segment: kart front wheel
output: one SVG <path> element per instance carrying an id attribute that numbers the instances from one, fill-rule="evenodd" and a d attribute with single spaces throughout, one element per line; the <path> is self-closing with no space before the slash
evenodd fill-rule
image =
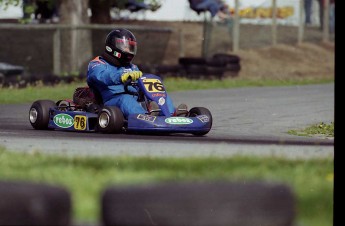
<path id="1" fill-rule="evenodd" d="M 34 129 L 41 130 L 43 130 L 48 129 L 49 117 L 49 109 L 55 107 L 56 105 L 54 101 L 48 100 L 36 100 L 31 106 L 29 112 L 29 119 L 30 123 Z"/>
<path id="2" fill-rule="evenodd" d="M 208 123 L 207 121 L 207 126 L 209 129 L 205 131 L 198 132 L 194 132 L 193 134 L 199 136 L 201 136 L 206 134 L 211 130 L 212 124 L 212 115 L 210 111 L 207 108 L 203 107 L 195 107 L 191 109 L 190 110 L 188 114 L 189 117 L 195 117 L 199 115 L 206 115 L 209 119 Z"/>
<path id="3" fill-rule="evenodd" d="M 124 124 L 124 118 L 123 114 L 119 108 L 114 106 L 105 106 L 99 111 L 98 116 L 98 131 L 99 131 L 103 133 L 117 133 L 121 132 Z"/>

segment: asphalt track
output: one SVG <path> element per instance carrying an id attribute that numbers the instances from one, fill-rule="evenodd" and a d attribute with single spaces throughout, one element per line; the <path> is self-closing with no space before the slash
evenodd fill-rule
<path id="1" fill-rule="evenodd" d="M 31 104 L 0 105 L 0 145 L 12 151 L 39 152 L 67 155 L 103 155 L 115 156 L 119 155 L 164 157 L 211 156 L 223 157 L 237 155 L 277 156 L 295 159 L 300 158 L 334 158 L 334 140 L 320 137 L 300 137 L 287 134 L 287 130 L 304 128 L 312 124 L 323 122 L 329 123 L 334 121 L 334 83 L 330 84 L 295 86 L 238 88 L 230 89 L 185 91 L 169 93 L 175 104 L 185 103 L 190 107 L 202 106 L 208 108 L 213 114 L 213 128 L 206 136 L 198 137 L 187 134 L 160 135 L 109 134 L 57 131 L 40 131 L 32 129 L 28 119 L 28 112 Z"/>

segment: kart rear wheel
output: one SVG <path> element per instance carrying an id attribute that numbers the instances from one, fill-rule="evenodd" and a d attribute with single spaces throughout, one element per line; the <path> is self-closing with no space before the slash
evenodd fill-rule
<path id="1" fill-rule="evenodd" d="M 56 105 L 54 101 L 48 100 L 36 100 L 31 106 L 29 112 L 29 120 L 33 128 L 39 130 L 43 130 L 48 129 L 49 117 L 49 109 L 55 107 L 56 107 Z"/>
<path id="2" fill-rule="evenodd" d="M 207 123 L 207 126 L 210 128 L 206 131 L 199 132 L 195 132 L 192 134 L 199 136 L 201 136 L 207 134 L 210 130 L 212 126 L 212 115 L 210 111 L 207 108 L 203 107 L 195 107 L 191 109 L 190 110 L 188 114 L 189 117 L 195 117 L 199 115 L 204 115 L 208 116 L 209 120 Z"/>
<path id="3" fill-rule="evenodd" d="M 103 133 L 117 133 L 121 132 L 124 124 L 124 118 L 123 114 L 119 108 L 114 106 L 105 106 L 99 111 L 98 116 L 98 131 L 102 132 Z"/>

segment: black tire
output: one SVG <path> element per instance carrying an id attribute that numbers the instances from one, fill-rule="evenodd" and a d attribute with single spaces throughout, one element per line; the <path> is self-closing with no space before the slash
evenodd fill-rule
<path id="1" fill-rule="evenodd" d="M 99 111 L 98 116 L 97 125 L 99 131 L 103 133 L 120 133 L 122 130 L 124 123 L 124 118 L 123 114 L 119 108 L 114 106 L 105 106 Z"/>
<path id="2" fill-rule="evenodd" d="M 181 69 L 181 65 L 159 65 L 156 67 L 156 71 L 155 73 L 159 75 L 162 74 L 172 73 L 175 74 L 179 74 L 179 73 Z"/>
<path id="3" fill-rule="evenodd" d="M 212 78 L 215 77 L 219 79 L 221 79 L 223 77 L 225 70 L 225 68 L 223 67 L 216 67 L 208 66 L 206 71 L 207 72 L 207 76 Z"/>
<path id="4" fill-rule="evenodd" d="M 29 120 L 33 128 L 39 130 L 43 130 L 48 129 L 49 117 L 50 117 L 49 113 L 49 109 L 52 108 L 56 107 L 56 103 L 54 101 L 50 100 L 36 100 L 31 106 L 29 112 Z"/>
<path id="5" fill-rule="evenodd" d="M 232 71 L 237 72 L 241 70 L 241 65 L 239 64 L 234 64 L 230 63 L 232 64 L 227 64 L 225 68 L 225 71 Z"/>
<path id="6" fill-rule="evenodd" d="M 149 226 L 153 225 L 176 226 L 186 225 L 190 226 L 203 225 L 221 226 L 238 225 L 246 226 L 251 225 L 268 225 L 283 226 L 292 225 L 296 215 L 295 210 L 295 197 L 293 192 L 288 185 L 259 182 L 238 183 L 225 181 L 200 182 L 194 181 L 192 182 L 172 182 L 156 184 L 124 186 L 111 186 L 106 188 L 101 197 L 101 224 L 105 226 L 124 225 L 134 225 Z"/>
<path id="7" fill-rule="evenodd" d="M 62 226 L 71 225 L 72 221 L 72 211 L 71 194 L 66 188 L 58 186 L 41 183 L 18 181 L 0 181 L 0 195 L 1 199 L 0 206 L 0 225 L 51 225 Z"/>
<path id="8" fill-rule="evenodd" d="M 196 65 L 194 64 L 201 65 L 199 64 L 204 65 L 206 64 L 206 59 L 202 57 L 182 57 L 180 58 L 179 59 L 179 64 L 184 65 Z"/>
<path id="9" fill-rule="evenodd" d="M 227 64 L 229 63 L 232 64 L 238 64 L 240 61 L 240 57 L 236 55 L 220 53 L 218 53 L 213 55 L 213 59 L 216 59 L 222 61 Z"/>
<path id="10" fill-rule="evenodd" d="M 209 66 L 216 67 L 220 67 L 222 68 L 226 66 L 227 62 L 223 60 L 220 60 L 216 58 L 210 58 L 206 60 L 206 65 Z"/>
<path id="11" fill-rule="evenodd" d="M 203 78 L 206 72 L 206 66 L 204 65 L 189 65 L 185 67 L 185 73 L 184 77 L 185 77 L 189 79 L 199 79 Z"/>
<path id="12" fill-rule="evenodd" d="M 207 115 L 209 117 L 209 121 L 208 121 L 207 125 L 209 128 L 209 130 L 200 132 L 195 132 L 192 134 L 199 136 L 201 136 L 207 134 L 210 130 L 212 126 L 212 115 L 210 111 L 207 108 L 203 107 L 195 107 L 191 109 L 190 110 L 188 114 L 189 117 L 195 117 L 199 115 Z"/>

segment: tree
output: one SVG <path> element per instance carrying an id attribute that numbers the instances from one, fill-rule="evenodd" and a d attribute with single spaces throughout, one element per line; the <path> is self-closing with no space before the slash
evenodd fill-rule
<path id="1" fill-rule="evenodd" d="M 66 30 L 61 33 L 61 53 L 63 53 L 62 61 L 61 63 L 62 71 L 69 73 L 72 72 L 76 72 L 85 71 L 86 65 L 92 56 L 92 50 L 91 31 L 89 30 L 73 29 L 71 30 Z M 87 13 L 88 7 L 88 2 L 84 0 L 61 0 L 60 9 L 59 8 L 60 16 L 60 24 L 67 24 L 77 26 L 89 24 L 89 18 Z"/>
<path id="2" fill-rule="evenodd" d="M 90 7 L 91 11 L 91 23 L 100 24 L 108 24 L 111 22 L 110 9 L 113 3 L 116 3 L 116 1 L 108 0 L 89 0 Z"/>

